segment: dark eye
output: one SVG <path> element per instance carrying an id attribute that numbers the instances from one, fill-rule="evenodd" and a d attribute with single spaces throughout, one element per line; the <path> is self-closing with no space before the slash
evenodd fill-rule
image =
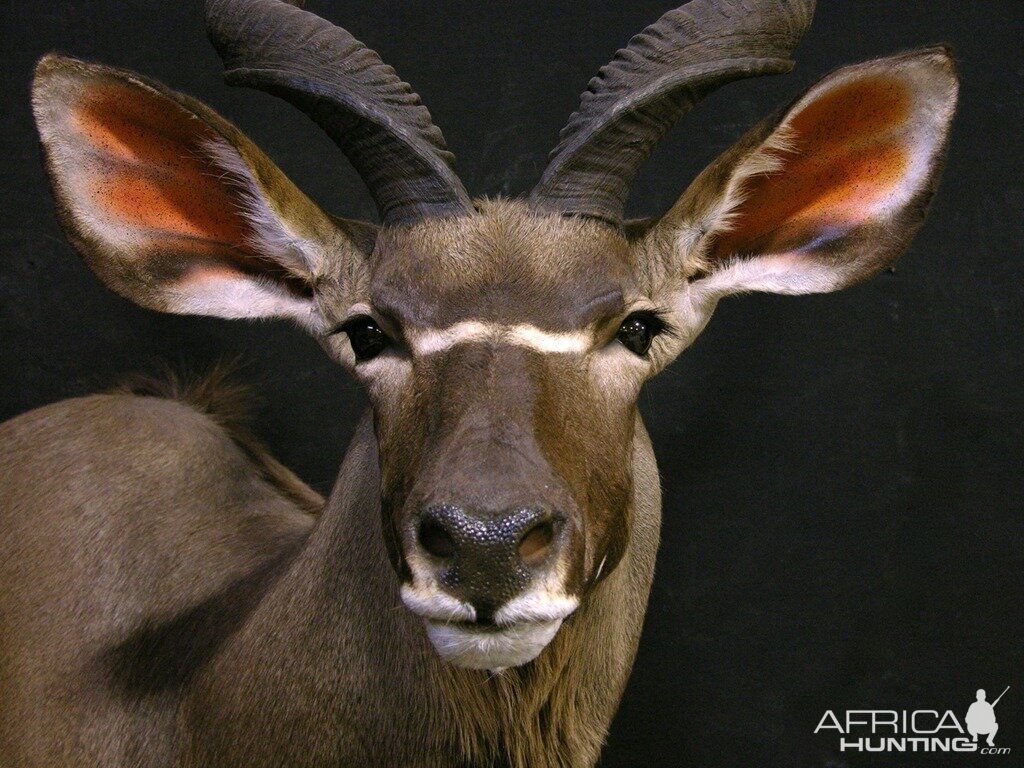
<path id="1" fill-rule="evenodd" d="M 344 323 L 338 330 L 345 332 L 348 336 L 357 361 L 367 361 L 379 355 L 388 345 L 389 339 L 370 316 L 359 316 Z"/>
<path id="2" fill-rule="evenodd" d="M 639 356 L 645 355 L 649 350 L 653 340 L 664 327 L 664 323 L 655 314 L 648 312 L 638 312 L 630 315 L 624 320 L 617 332 L 617 338 L 627 349 Z"/>

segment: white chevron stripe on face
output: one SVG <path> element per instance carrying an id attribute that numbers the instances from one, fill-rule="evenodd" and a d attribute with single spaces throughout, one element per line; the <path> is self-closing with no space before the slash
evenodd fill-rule
<path id="1" fill-rule="evenodd" d="M 569 332 L 549 332 L 530 324 L 502 324 L 477 321 L 463 321 L 447 327 L 413 331 L 408 334 L 414 354 L 424 356 L 443 351 L 462 343 L 472 342 L 493 341 L 527 347 L 543 353 L 580 354 L 587 352 L 594 343 L 591 334 L 579 331 Z"/>

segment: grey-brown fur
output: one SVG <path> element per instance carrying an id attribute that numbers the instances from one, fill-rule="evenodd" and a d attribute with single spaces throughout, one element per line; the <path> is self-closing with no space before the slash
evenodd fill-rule
<path id="1" fill-rule="evenodd" d="M 368 419 L 362 421 L 323 514 L 314 520 L 262 478 L 259 470 L 216 421 L 185 404 L 151 397 L 111 394 L 66 401 L 31 412 L 0 427 L 3 540 L 0 544 L 0 581 L 15 588 L 0 591 L 0 695 L 0 754 L 8 764 L 85 766 L 456 765 L 464 764 L 587 765 L 594 762 L 632 663 L 654 565 L 660 504 L 651 445 L 640 427 L 633 459 L 640 486 L 630 553 L 536 664 L 498 676 L 443 666 L 428 646 L 418 623 L 397 600 L 397 579 L 385 559 L 375 493 L 376 447 Z"/>
<path id="2" fill-rule="evenodd" d="M 251 430 L 252 410 L 255 398 L 253 390 L 239 381 L 241 374 L 238 366 L 233 363 L 221 363 L 202 377 L 195 374 L 184 376 L 169 368 L 158 375 L 130 375 L 108 393 L 181 401 L 214 420 L 242 450 L 262 476 L 283 495 L 309 514 L 318 514 L 324 507 L 325 499 L 273 456 L 265 445 Z"/>
<path id="3" fill-rule="evenodd" d="M 417 98 L 388 69 L 370 90 L 358 64 L 384 66 L 345 33 L 272 0 L 210 2 L 214 36 L 230 67 L 269 59 L 313 70 L 277 86 L 258 73 L 247 81 L 290 98 L 327 128 L 360 130 L 359 141 L 338 141 L 362 171 L 385 216 L 382 227 L 335 218 L 306 197 L 240 130 L 200 103 L 130 72 L 51 55 L 37 67 L 33 104 L 62 224 L 91 267 L 108 286 L 151 309 L 215 317 L 292 318 L 365 386 L 371 400 L 326 505 L 250 436 L 222 379 L 190 387 L 145 385 L 50 405 L 0 427 L 0 763 L 22 766 L 593 766 L 637 651 L 657 547 L 661 504 L 656 465 L 636 404 L 641 387 L 694 340 L 723 296 L 752 290 L 804 293 L 838 290 L 891 264 L 919 226 L 937 179 L 956 98 L 956 78 L 948 51 L 927 49 L 841 69 L 750 132 L 696 180 L 665 216 L 643 223 L 619 222 L 621 192 L 635 166 L 675 115 L 713 84 L 761 69 L 729 64 L 729 18 L 741 7 L 745 54 L 769 53 L 768 71 L 782 68 L 812 5 L 794 0 L 699 1 L 670 14 L 615 61 L 572 123 L 604 126 L 585 142 L 569 139 L 555 166 L 615 173 L 607 189 L 580 188 L 581 175 L 554 170 L 531 200 L 462 200 L 439 136 Z M 397 140 L 411 150 L 389 170 L 379 151 Z M 718 69 L 696 51 L 724 56 L 722 78 L 687 80 Z M 358 104 L 330 77 L 354 75 Z M 594 114 L 604 98 L 633 108 Z M 344 63 L 330 73 L 319 57 L 337 55 Z M 383 137 L 372 115 L 390 114 Z M 672 45 L 699 40 L 680 58 Z"/>

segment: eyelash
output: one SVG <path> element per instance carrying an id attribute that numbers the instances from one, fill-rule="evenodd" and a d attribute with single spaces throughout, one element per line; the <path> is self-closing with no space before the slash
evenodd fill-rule
<path id="1" fill-rule="evenodd" d="M 365 362 L 371 360 L 384 351 L 391 345 L 392 341 L 382 329 L 374 318 L 368 315 L 359 315 L 343 322 L 332 330 L 330 334 L 346 333 L 357 362 Z"/>
<path id="2" fill-rule="evenodd" d="M 621 322 L 616 333 L 616 339 L 628 350 L 639 357 L 646 357 L 655 339 L 659 336 L 665 334 L 674 335 L 674 330 L 669 325 L 660 310 L 641 310 L 631 313 Z"/>

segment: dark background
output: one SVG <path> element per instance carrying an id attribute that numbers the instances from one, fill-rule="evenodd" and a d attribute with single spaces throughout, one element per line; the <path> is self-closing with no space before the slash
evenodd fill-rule
<path id="1" fill-rule="evenodd" d="M 946 175 L 929 220 L 894 273 L 838 295 L 800 298 L 754 296 L 726 301 L 695 346 L 647 388 L 641 402 L 661 464 L 665 496 L 663 542 L 639 658 L 603 760 L 603 765 L 774 766 L 1024 765 L 1024 538 L 1021 527 L 1024 396 L 1022 370 L 1024 2 L 884 2 L 823 0 L 792 75 L 731 85 L 705 101 L 665 141 L 635 184 L 634 212 L 659 212 L 671 204 L 692 177 L 751 123 L 826 72 L 842 64 L 943 40 L 955 45 L 964 85 Z M 334 147 L 306 118 L 266 94 L 228 89 L 204 35 L 199 2 L 9 2 L 0 2 L 3 97 L 0 143 L 0 418 L 65 397 L 87 392 L 163 360 L 200 371 L 221 357 L 243 356 L 263 398 L 257 428 L 283 460 L 327 493 L 365 397 L 304 334 L 288 326 L 163 316 L 135 307 L 104 289 L 68 247 L 54 219 L 27 102 L 33 60 L 52 49 L 139 70 L 205 100 L 239 124 L 306 190 L 328 209 L 347 216 L 374 216 L 366 191 Z M 541 2 L 314 0 L 308 7 L 349 28 L 415 85 L 443 129 L 471 194 L 528 191 L 586 82 L 630 36 L 672 6 L 672 0 Z M 995 694 L 1013 685 L 999 706 L 999 745 L 1014 748 L 1009 757 L 905 755 L 869 759 L 837 752 L 837 738 L 811 734 L 826 708 L 953 709 L 961 719 L 979 686 Z"/>

